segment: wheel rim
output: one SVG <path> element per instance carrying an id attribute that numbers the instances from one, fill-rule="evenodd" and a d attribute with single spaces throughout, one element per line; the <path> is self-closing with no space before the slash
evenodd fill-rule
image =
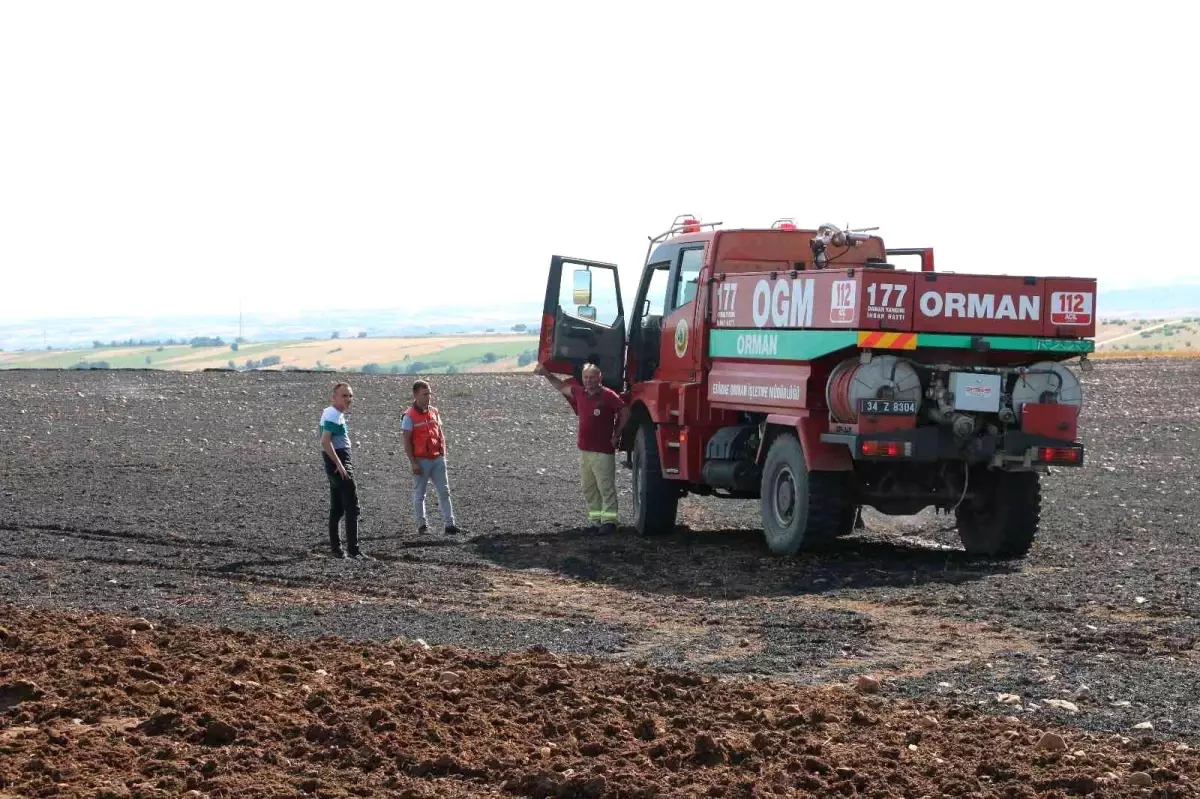
<path id="1" fill-rule="evenodd" d="M 783 466 L 778 473 L 773 481 L 771 489 L 772 510 L 778 524 L 782 527 L 786 528 L 790 526 L 795 516 L 797 491 L 793 472 L 789 466 Z"/>

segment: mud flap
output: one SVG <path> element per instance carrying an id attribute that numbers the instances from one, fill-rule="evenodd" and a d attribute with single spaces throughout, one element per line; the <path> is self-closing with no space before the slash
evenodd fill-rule
<path id="1" fill-rule="evenodd" d="M 845 445 L 828 443 L 821 440 L 822 434 L 828 431 L 827 421 L 813 416 L 772 414 L 767 417 L 767 424 L 795 430 L 802 447 L 806 468 L 810 472 L 838 472 L 851 471 L 853 467 L 853 458 L 850 451 Z M 759 453 L 758 463 L 763 464 L 769 442 L 765 437 Z"/>

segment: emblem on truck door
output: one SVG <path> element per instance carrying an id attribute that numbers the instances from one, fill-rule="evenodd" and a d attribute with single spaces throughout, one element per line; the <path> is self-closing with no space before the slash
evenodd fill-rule
<path id="1" fill-rule="evenodd" d="M 676 357 L 683 358 L 687 351 L 689 340 L 689 333 L 688 324 L 686 318 L 681 318 L 675 329 L 674 346 Z"/>

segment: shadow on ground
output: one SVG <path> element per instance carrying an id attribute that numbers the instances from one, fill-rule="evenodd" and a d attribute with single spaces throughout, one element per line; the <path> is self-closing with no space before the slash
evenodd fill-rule
<path id="1" fill-rule="evenodd" d="M 635 591 L 713 599 L 799 595 L 839 589 L 916 586 L 930 583 L 959 584 L 1018 570 L 1017 564 L 982 561 L 965 553 L 898 538 L 849 537 L 792 557 L 775 556 L 766 548 L 759 530 L 694 531 L 682 528 L 670 536 L 646 539 L 627 529 L 606 536 L 588 529 L 569 529 L 553 534 L 501 534 L 478 537 L 470 541 L 479 557 L 507 569 L 542 570 Z"/>

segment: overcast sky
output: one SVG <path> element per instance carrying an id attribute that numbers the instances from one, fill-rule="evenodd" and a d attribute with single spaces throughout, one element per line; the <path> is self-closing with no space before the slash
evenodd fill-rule
<path id="1" fill-rule="evenodd" d="M 402 307 L 539 300 L 551 253 L 617 261 L 630 293 L 650 236 L 685 211 L 733 225 L 766 225 L 784 215 L 812 228 L 823 222 L 879 227 L 888 246 L 933 245 L 941 270 L 1096 276 L 1109 288 L 1200 277 L 1195 235 L 1199 170 L 1196 148 L 1197 13 L 1190 4 L 1004 3 L 517 3 L 33 2 L 1 1 L 0 6 L 0 255 L 6 313 L 32 316 L 212 312 L 313 307 Z"/>

